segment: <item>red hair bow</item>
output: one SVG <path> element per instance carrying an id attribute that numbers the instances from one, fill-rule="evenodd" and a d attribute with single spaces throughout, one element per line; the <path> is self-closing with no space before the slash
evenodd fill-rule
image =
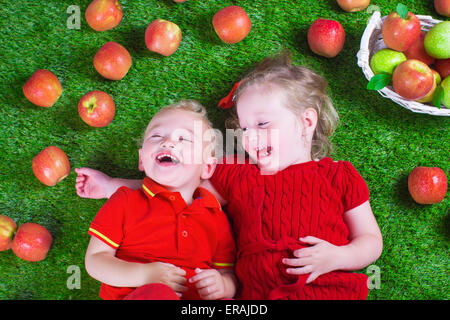
<path id="1" fill-rule="evenodd" d="M 242 80 L 241 80 L 234 85 L 230 93 L 225 97 L 221 99 L 218 105 L 219 107 L 223 109 L 227 109 L 233 107 L 234 103 L 235 103 L 234 99 L 235 93 L 240 84 L 244 81 Z"/>

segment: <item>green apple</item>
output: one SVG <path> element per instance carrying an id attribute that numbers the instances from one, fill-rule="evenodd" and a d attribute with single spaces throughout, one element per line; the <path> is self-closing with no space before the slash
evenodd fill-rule
<path id="1" fill-rule="evenodd" d="M 426 52 L 431 56 L 437 59 L 446 59 L 450 58 L 450 21 L 444 21 L 437 24 L 431 28 L 425 36 L 424 45 Z"/>
<path id="2" fill-rule="evenodd" d="M 441 83 L 441 79 L 442 80 L 440 75 L 436 70 L 432 69 L 433 75 L 436 82 L 436 85 L 438 85 Z"/>
<path id="3" fill-rule="evenodd" d="M 394 69 L 402 62 L 407 60 L 406 56 L 401 52 L 390 49 L 383 49 L 376 52 L 372 57 L 370 61 L 370 66 L 375 75 L 382 73 L 393 74 Z"/>
<path id="4" fill-rule="evenodd" d="M 432 69 L 431 70 L 433 74 L 434 80 L 433 86 L 427 94 L 423 97 L 415 101 L 425 103 L 431 102 L 433 99 L 434 94 L 437 87 L 441 82 L 441 78 L 438 72 Z"/>
<path id="5" fill-rule="evenodd" d="M 444 91 L 444 97 L 442 101 L 445 107 L 450 108 L 450 76 L 447 76 L 441 83 L 441 85 Z"/>

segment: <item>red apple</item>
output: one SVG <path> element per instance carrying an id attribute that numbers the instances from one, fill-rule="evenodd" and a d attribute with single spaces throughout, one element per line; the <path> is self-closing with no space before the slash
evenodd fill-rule
<path id="1" fill-rule="evenodd" d="M 350 12 L 355 12 L 364 10 L 370 4 L 370 0 L 337 0 L 338 5 L 345 11 Z"/>
<path id="2" fill-rule="evenodd" d="M 0 215 L 0 251 L 4 251 L 10 249 L 11 247 L 12 239 L 17 228 L 17 226 L 15 222 L 10 218 L 6 216 L 2 215 Z"/>
<path id="3" fill-rule="evenodd" d="M 44 184 L 48 186 L 53 186 L 68 176 L 70 172 L 70 164 L 67 155 L 59 148 L 55 146 L 49 146 L 43 150 L 33 158 L 32 163 L 32 169 L 37 179 Z"/>
<path id="4" fill-rule="evenodd" d="M 434 81 L 434 77 L 431 69 L 424 63 L 418 60 L 410 59 L 401 63 L 395 68 L 392 79 L 393 83 L 394 91 L 404 98 L 410 100 L 416 100 L 421 98 L 427 94 L 432 88 Z"/>
<path id="5" fill-rule="evenodd" d="M 212 22 L 214 29 L 218 36 L 222 41 L 226 43 L 231 44 L 237 43 L 241 41 L 247 36 L 251 29 L 251 22 L 247 14 L 244 9 L 239 6 L 228 6 L 217 11 L 213 17 Z"/>
<path id="6" fill-rule="evenodd" d="M 25 223 L 20 225 L 14 238 L 12 244 L 11 248 L 16 255 L 20 258 L 27 261 L 39 261 L 44 260 L 49 250 L 52 243 L 52 237 L 49 231 L 44 227 L 38 224 L 34 223 Z"/>
<path id="7" fill-rule="evenodd" d="M 111 96 L 104 92 L 100 91 L 92 91 L 85 94 L 80 100 L 78 104 L 78 111 L 80 116 L 84 122 L 91 126 L 96 127 L 103 127 L 109 124 L 113 119 L 115 115 L 115 104 Z"/>
<path id="8" fill-rule="evenodd" d="M 443 16 L 450 17 L 450 0 L 434 0 L 434 6 L 437 13 Z"/>
<path id="9" fill-rule="evenodd" d="M 437 167 L 415 167 L 410 173 L 408 179 L 408 189 L 414 201 L 420 204 L 431 204 L 438 203 L 444 199 L 447 191 L 447 178 L 443 170 Z"/>
<path id="10" fill-rule="evenodd" d="M 424 44 L 424 40 L 426 33 L 422 31 L 419 37 L 415 42 L 410 45 L 408 49 L 403 52 L 405 55 L 407 59 L 416 59 L 421 61 L 428 65 L 432 64 L 435 60 L 436 59 L 428 55 L 425 49 Z"/>
<path id="11" fill-rule="evenodd" d="M 388 47 L 394 50 L 399 51 L 404 51 L 408 49 L 419 37 L 421 32 L 421 28 L 420 21 L 413 13 L 409 12 L 405 20 L 396 12 L 391 12 L 386 18 L 382 26 L 382 36 L 385 43 Z"/>
<path id="12" fill-rule="evenodd" d="M 436 59 L 436 60 L 434 65 L 437 71 L 440 75 L 442 79 L 443 79 L 450 75 L 450 58 L 446 59 Z"/>
<path id="13" fill-rule="evenodd" d="M 146 30 L 145 35 L 145 41 L 146 45 L 149 50 L 160 54 L 164 56 L 169 56 L 175 52 L 178 48 L 181 42 L 182 36 L 181 31 L 177 24 L 173 23 L 173 22 L 161 19 L 156 19 L 149 24 Z"/>
<path id="14" fill-rule="evenodd" d="M 103 31 L 111 29 L 117 26 L 121 22 L 123 15 L 122 8 L 120 4 L 117 0 L 93 0 L 89 5 L 86 10 L 85 15 L 86 20 L 89 26 L 93 29 L 97 31 Z"/>
<path id="15" fill-rule="evenodd" d="M 335 57 L 342 49 L 344 45 L 345 41 L 345 33 L 344 29 L 340 23 L 336 21 L 332 20 L 318 19 L 313 22 L 309 28 L 307 35 L 307 39 L 310 49 L 316 54 L 330 58 Z"/>
<path id="16" fill-rule="evenodd" d="M 112 41 L 108 42 L 101 47 L 94 57 L 93 61 L 95 69 L 104 77 L 111 80 L 120 80 L 126 75 L 132 64 L 132 59 L 128 51 L 124 47 L 117 43 Z"/>
<path id="17" fill-rule="evenodd" d="M 185 2 L 187 0 L 173 0 L 174 2 L 179 3 Z"/>
<path id="18" fill-rule="evenodd" d="M 39 69 L 33 73 L 33 74 L 23 86 L 23 92 L 25 96 L 29 101 L 38 106 L 45 107 L 50 107 L 58 100 L 62 93 L 62 88 L 61 84 L 56 76 L 50 71 L 43 69 Z"/>

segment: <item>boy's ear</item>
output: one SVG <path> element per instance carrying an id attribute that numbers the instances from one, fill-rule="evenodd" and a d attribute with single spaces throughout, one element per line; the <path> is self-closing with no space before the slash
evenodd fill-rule
<path id="1" fill-rule="evenodd" d="M 212 156 L 207 158 L 203 166 L 202 174 L 201 175 L 201 179 L 206 180 L 210 178 L 213 174 L 217 164 L 218 160 L 216 157 L 212 157 Z"/>
<path id="2" fill-rule="evenodd" d="M 138 167 L 140 171 L 144 171 L 144 168 L 142 162 L 142 148 L 141 148 L 138 150 L 139 154 L 139 162 Z"/>

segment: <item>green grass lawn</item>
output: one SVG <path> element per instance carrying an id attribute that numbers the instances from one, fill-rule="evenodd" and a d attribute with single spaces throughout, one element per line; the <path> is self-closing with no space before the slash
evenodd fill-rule
<path id="1" fill-rule="evenodd" d="M 367 81 L 356 63 L 360 40 L 370 12 L 346 13 L 333 1 L 302 0 L 230 1 L 212 1 L 190 0 L 178 5 L 171 0 L 123 1 L 124 19 L 115 29 L 99 33 L 91 30 L 83 18 L 89 0 L 35 1 L 2 1 L 0 8 L 0 123 L 0 213 L 9 216 L 19 224 L 33 222 L 45 225 L 53 235 L 54 243 L 46 259 L 36 263 L 20 260 L 11 250 L 0 253 L 0 299 L 98 299 L 99 283 L 88 275 L 84 268 L 84 255 L 89 239 L 87 232 L 90 223 L 104 201 L 78 198 L 75 191 L 75 167 L 87 166 L 99 169 L 113 176 L 139 179 L 137 143 L 150 118 L 161 107 L 184 98 L 196 99 L 206 106 L 216 127 L 222 128 L 226 114 L 216 108 L 218 102 L 250 67 L 268 55 L 273 55 L 286 48 L 292 52 L 294 62 L 314 69 L 329 81 L 330 93 L 342 123 L 333 138 L 335 148 L 334 159 L 350 161 L 367 181 L 371 194 L 371 204 L 384 238 L 384 250 L 379 260 L 374 263 L 380 269 L 381 287 L 369 291 L 369 299 L 449 299 L 449 240 L 450 234 L 449 197 L 439 204 L 425 206 L 414 203 L 407 190 L 407 175 L 416 166 L 438 166 L 449 174 L 450 135 L 449 118 L 414 113 L 371 91 L 365 89 Z M 345 48 L 336 58 L 328 59 L 313 54 L 308 48 L 306 34 L 309 25 L 319 17 L 337 20 L 344 26 L 346 33 Z M 47 187 L 36 180 L 31 168 L 31 159 L 49 144 L 59 146 L 67 153 L 72 167 L 71 175 L 54 187 Z M 232 4 L 241 5 L 252 20 L 252 29 L 245 41 L 232 45 L 223 44 L 216 36 L 211 23 L 214 13 L 223 7 Z M 98 49 L 107 41 L 117 41 L 128 49 L 133 58 L 133 66 L 122 81 L 110 81 L 103 78 L 94 70 L 92 59 Z M 22 86 L 31 74 L 39 68 L 49 69 L 57 75 L 63 85 L 63 95 L 51 109 L 33 106 L 23 95 Z M 117 107 L 114 121 L 105 128 L 88 127 L 78 115 L 77 104 L 82 95 L 91 90 L 107 91 L 114 99 Z M 184 36 L 179 48 L 172 56 L 164 57 L 150 52 L 144 44 L 144 33 L 147 25 L 156 18 L 171 20 L 180 26 Z M 414 13 L 428 15 L 441 19 L 434 11 L 432 1 L 404 1 Z M 81 12 L 81 29 L 68 29 L 66 23 L 69 16 L 66 11 L 70 5 L 79 5 Z M 81 288 L 69 290 L 67 284 L 69 266 L 78 266 L 81 272 Z M 395 9 L 397 1 L 372 1 L 385 16 Z"/>

